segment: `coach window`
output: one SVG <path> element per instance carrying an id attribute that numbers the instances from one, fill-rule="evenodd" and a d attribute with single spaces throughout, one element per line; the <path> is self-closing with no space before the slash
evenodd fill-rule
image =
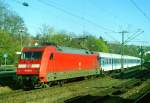
<path id="1" fill-rule="evenodd" d="M 105 64 L 105 60 L 102 56 L 100 59 L 101 65 L 104 65 Z"/>
<path id="2" fill-rule="evenodd" d="M 106 64 L 108 64 L 108 60 L 110 59 L 106 58 Z"/>
<path id="3" fill-rule="evenodd" d="M 109 60 L 109 64 L 111 64 L 111 57 Z"/>
<path id="4" fill-rule="evenodd" d="M 50 60 L 53 60 L 54 58 L 54 54 L 52 52 L 50 55 Z"/>

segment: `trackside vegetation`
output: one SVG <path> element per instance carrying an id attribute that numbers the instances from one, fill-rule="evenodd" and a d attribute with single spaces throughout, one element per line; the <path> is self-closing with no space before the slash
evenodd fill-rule
<path id="1" fill-rule="evenodd" d="M 150 71 L 149 67 L 145 66 L 141 69 L 140 67 L 136 67 L 128 69 L 119 73 L 117 72 L 113 72 L 110 74 L 104 75 L 103 77 L 93 78 L 86 80 L 78 81 L 74 82 L 66 83 L 61 87 L 58 85 L 52 85 L 54 86 L 48 88 L 36 89 L 28 91 L 20 90 L 22 89 L 17 90 L 13 90 L 9 87 L 5 86 L 4 87 L 0 87 L 0 103 L 51 103 L 100 103 L 98 102 L 105 103 L 132 103 L 142 95 L 150 89 Z"/>
<path id="2" fill-rule="evenodd" d="M 99 34 L 99 37 L 93 36 L 94 34 L 88 32 L 84 32 L 80 34 L 77 34 L 72 32 L 68 32 L 64 30 L 58 30 L 45 24 L 40 27 L 39 30 L 35 36 L 32 36 L 32 34 L 29 34 L 26 26 L 22 18 L 14 11 L 13 12 L 9 6 L 10 5 L 5 4 L 3 0 L 0 0 L 0 65 L 4 65 L 5 63 L 4 59 L 4 55 L 7 55 L 7 60 L 6 65 L 11 64 L 15 65 L 17 62 L 17 58 L 18 60 L 16 53 L 17 51 L 21 51 L 21 48 L 25 46 L 31 46 L 35 44 L 36 43 L 42 44 L 44 42 L 52 42 L 58 45 L 59 46 L 74 47 L 72 48 L 86 49 L 91 51 L 110 52 L 115 53 L 119 53 L 119 55 L 121 51 L 120 46 L 122 44 L 118 43 L 109 43 L 100 36 L 102 34 Z M 126 55 L 139 56 L 140 51 L 139 50 L 140 47 L 138 46 L 130 45 L 126 45 L 124 50 Z M 150 57 L 149 56 L 145 56 L 146 60 L 149 61 Z M 150 47 L 145 47 L 146 52 L 147 51 L 150 50 Z"/>

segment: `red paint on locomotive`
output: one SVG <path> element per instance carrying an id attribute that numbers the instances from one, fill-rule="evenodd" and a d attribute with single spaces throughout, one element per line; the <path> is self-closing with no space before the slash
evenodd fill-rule
<path id="1" fill-rule="evenodd" d="M 30 48 L 24 48 L 22 51 L 22 53 L 39 53 L 40 51 L 41 55 L 41 58 L 39 59 L 20 59 L 18 65 L 17 71 L 17 75 L 37 75 L 40 81 L 43 82 L 48 82 L 47 76 L 46 78 L 47 73 L 67 72 L 75 71 L 86 70 L 94 70 L 98 67 L 99 63 L 98 65 L 97 55 L 95 54 L 85 54 L 67 53 L 63 51 L 58 51 L 56 47 L 54 46 L 42 46 L 44 47 Z"/>

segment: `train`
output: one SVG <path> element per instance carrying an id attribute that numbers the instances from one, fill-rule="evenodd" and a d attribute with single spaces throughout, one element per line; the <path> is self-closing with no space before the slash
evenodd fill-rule
<path id="1" fill-rule="evenodd" d="M 103 71 L 110 71 L 120 69 L 122 68 L 121 66 L 121 62 L 124 62 L 123 63 L 123 69 L 124 68 L 128 68 L 140 65 L 141 64 L 141 60 L 140 58 L 126 55 L 123 55 L 123 56 L 119 54 L 107 53 L 102 52 L 98 52 L 99 54 L 100 61 L 101 67 Z M 122 60 L 122 59 L 123 57 L 123 61 Z"/>
<path id="2" fill-rule="evenodd" d="M 69 79 L 76 78 L 92 76 L 98 76 L 100 75 L 102 71 L 107 71 L 111 70 L 120 69 L 121 68 L 120 64 L 121 60 L 121 55 L 117 54 L 106 53 L 100 52 L 95 52 L 84 49 L 79 49 L 67 47 L 58 46 L 54 45 L 45 45 L 41 46 L 23 47 L 22 52 L 20 58 L 18 62 L 18 65 L 16 69 L 16 74 L 20 80 L 18 81 L 22 81 L 23 85 L 31 87 L 39 86 L 44 87 L 50 86 L 54 83 L 63 84 L 64 81 Z M 124 56 L 124 68 L 140 65 L 140 58 L 129 56 Z"/>

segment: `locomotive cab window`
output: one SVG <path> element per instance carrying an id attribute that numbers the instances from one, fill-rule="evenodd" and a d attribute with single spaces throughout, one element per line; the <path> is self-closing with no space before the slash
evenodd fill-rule
<path id="1" fill-rule="evenodd" d="M 21 56 L 21 59 L 28 60 L 38 60 L 42 58 L 42 52 L 23 52 Z"/>
<path id="2" fill-rule="evenodd" d="M 53 60 L 54 58 L 54 54 L 52 52 L 50 55 L 50 60 Z"/>

